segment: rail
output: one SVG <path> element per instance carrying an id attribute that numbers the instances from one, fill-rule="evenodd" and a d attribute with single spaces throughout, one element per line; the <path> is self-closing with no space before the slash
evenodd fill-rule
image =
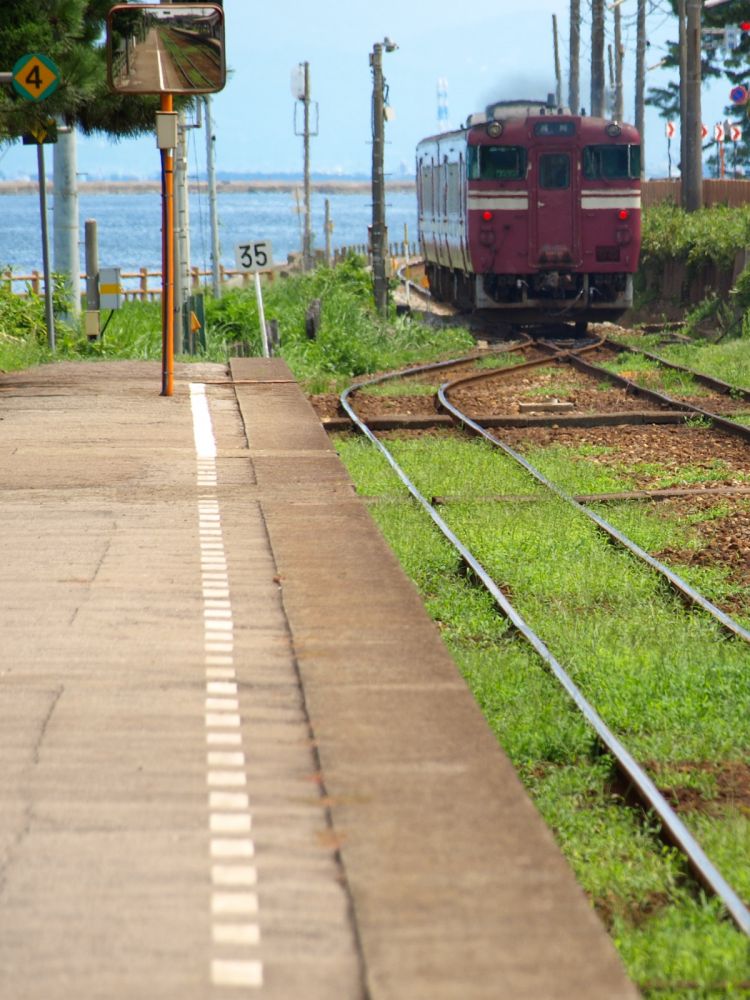
<path id="1" fill-rule="evenodd" d="M 363 387 L 456 364 L 455 360 L 391 373 L 355 383 L 340 395 L 341 405 L 359 431 L 373 443 L 415 499 L 458 553 L 462 561 L 492 597 L 501 612 L 537 653 L 584 717 L 640 799 L 658 818 L 666 836 L 682 853 L 698 881 L 711 893 L 719 898 L 737 928 L 750 937 L 750 913 L 743 901 L 721 874 L 655 784 L 597 712 L 541 638 L 524 619 L 473 553 L 461 542 L 431 503 L 422 495 L 391 453 L 356 413 L 350 401 L 350 394 Z M 483 429 L 449 403 L 444 395 L 450 384 L 444 382 L 439 391 L 440 402 L 457 420 L 484 437 Z M 502 449 L 508 453 L 512 450 L 503 444 Z M 532 473 L 537 479 L 541 475 L 534 469 Z"/>
<path id="2" fill-rule="evenodd" d="M 624 548 L 661 575 L 682 598 L 712 616 L 726 632 L 750 644 L 750 632 L 734 619 L 719 608 L 663 563 L 653 557 L 585 504 L 580 503 L 544 475 L 507 444 L 459 411 L 448 399 L 448 392 L 470 382 L 498 378 L 515 373 L 521 368 L 538 366 L 549 362 L 532 361 L 511 368 L 485 371 L 454 380 L 438 391 L 439 406 L 470 431 L 481 436 L 493 446 L 500 449 L 541 484 L 589 519 L 615 543 Z M 750 429 L 736 425 L 712 413 L 675 400 L 663 394 L 649 393 L 648 398 L 672 408 L 695 413 L 708 418 L 719 428 L 738 434 L 746 439 L 750 438 Z M 612 375 L 607 369 L 585 362 L 581 356 L 604 345 L 603 340 L 576 350 L 555 352 L 550 355 L 550 360 L 569 364 L 597 377 L 608 378 Z M 614 376 L 610 380 L 634 393 L 636 387 L 630 381 Z M 555 350 L 553 346 L 542 342 L 542 346 Z"/>

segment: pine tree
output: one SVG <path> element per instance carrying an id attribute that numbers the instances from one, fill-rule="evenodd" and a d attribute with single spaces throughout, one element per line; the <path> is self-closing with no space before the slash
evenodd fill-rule
<path id="1" fill-rule="evenodd" d="M 16 138 L 52 118 L 60 118 L 70 125 L 77 125 L 85 132 L 102 132 L 115 136 L 131 136 L 153 129 L 154 115 L 159 99 L 112 94 L 106 83 L 106 48 L 103 40 L 107 15 L 113 0 L 2 0 L 0 11 L 0 70 L 9 71 L 24 53 L 39 52 L 51 58 L 61 71 L 61 85 L 49 98 L 37 103 L 25 100 L 8 87 L 0 87 L 0 140 Z"/>
<path id="2" fill-rule="evenodd" d="M 747 67 L 750 57 L 750 32 L 741 32 L 739 46 L 733 50 L 728 50 L 721 35 L 712 33 L 711 29 L 722 29 L 726 27 L 738 27 L 742 21 L 747 20 L 747 0 L 735 0 L 715 8 L 704 8 L 702 14 L 702 24 L 704 31 L 702 41 L 702 81 L 724 77 L 728 80 L 727 96 L 731 85 L 739 83 L 748 84 Z M 679 121 L 679 80 L 675 79 L 662 88 L 649 88 L 647 103 L 657 109 L 661 118 Z M 679 70 L 679 53 L 678 42 L 669 43 L 668 54 L 662 65 Z M 746 163 L 750 157 L 750 134 L 745 134 L 737 151 L 738 161 Z M 729 105 L 724 109 L 729 118 L 745 117 L 743 108 L 739 110 Z M 677 0 L 669 0 L 676 19 L 677 11 Z M 712 137 L 703 148 L 708 149 L 715 145 Z"/>

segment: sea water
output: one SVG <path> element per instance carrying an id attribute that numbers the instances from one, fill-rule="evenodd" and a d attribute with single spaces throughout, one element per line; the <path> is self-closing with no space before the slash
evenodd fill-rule
<path id="1" fill-rule="evenodd" d="M 123 194 L 83 193 L 79 195 L 81 268 L 84 272 L 84 224 L 87 219 L 97 220 L 100 267 L 119 266 L 123 272 L 135 272 L 144 267 L 155 272 L 161 270 L 161 200 L 158 191 L 136 191 Z M 301 250 L 303 218 L 299 199 L 293 191 L 255 191 L 218 193 L 218 207 L 221 261 L 226 268 L 235 269 L 235 247 L 241 243 L 271 241 L 275 263 L 285 263 L 289 254 Z M 39 198 L 34 194 L 0 194 L 0 271 L 10 266 L 16 274 L 29 274 L 33 270 L 43 270 Z M 324 218 L 326 198 L 329 202 L 332 225 L 331 247 L 366 245 L 372 216 L 372 202 L 369 193 L 358 192 L 313 193 L 311 200 L 311 222 L 315 249 L 325 248 Z M 211 265 L 211 242 L 209 204 L 205 191 L 190 194 L 191 266 L 208 271 Z M 396 191 L 387 193 L 386 212 L 390 243 L 403 242 L 405 229 L 411 242 L 416 240 L 416 201 L 413 192 Z M 49 195 L 48 212 L 51 265 L 54 269 L 52 228 L 55 196 Z"/>

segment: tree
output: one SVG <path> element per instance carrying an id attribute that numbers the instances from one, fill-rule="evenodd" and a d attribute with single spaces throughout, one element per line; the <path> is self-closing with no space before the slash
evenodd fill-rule
<path id="1" fill-rule="evenodd" d="M 701 74 L 703 80 L 725 77 L 728 81 L 727 95 L 732 85 L 740 83 L 746 84 L 748 80 L 746 68 L 750 59 L 750 33 L 738 31 L 738 46 L 733 49 L 727 49 L 722 31 L 725 27 L 736 28 L 747 18 L 747 0 L 734 0 L 716 8 L 703 8 L 702 15 L 703 36 L 702 42 Z M 668 120 L 679 120 L 680 95 L 679 90 L 679 81 L 675 80 L 663 88 L 649 88 L 647 103 L 658 109 L 659 116 Z M 668 54 L 663 63 L 665 67 L 679 69 L 679 45 L 675 42 L 669 44 Z M 750 135 L 744 135 L 737 151 L 738 160 L 746 162 L 750 157 Z M 730 119 L 739 117 L 737 108 L 729 104 L 724 110 Z M 671 6 L 677 19 L 677 0 L 670 0 Z M 715 144 L 711 138 L 703 147 L 710 150 Z"/>
<path id="2" fill-rule="evenodd" d="M 40 52 L 50 57 L 61 71 L 61 85 L 50 97 L 39 103 L 24 100 L 8 87 L 0 87 L 0 140 L 16 138 L 52 117 L 62 118 L 68 125 L 77 125 L 85 132 L 104 132 L 114 136 L 132 136 L 152 129 L 158 99 L 111 94 L 106 83 L 106 52 L 103 40 L 107 14 L 113 0 L 2 0 L 0 11 L 0 70 L 8 72 L 22 55 L 32 52 Z"/>

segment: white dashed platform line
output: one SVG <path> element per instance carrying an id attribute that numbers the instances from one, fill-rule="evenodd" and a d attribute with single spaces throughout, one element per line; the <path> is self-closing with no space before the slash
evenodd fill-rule
<path id="1" fill-rule="evenodd" d="M 257 869 L 247 861 L 255 856 L 255 846 L 248 835 L 253 827 L 246 779 L 236 672 L 234 662 L 234 630 L 230 589 L 217 489 L 216 446 L 204 384 L 190 384 L 191 404 L 197 461 L 198 517 L 204 624 L 204 659 L 206 686 L 204 706 L 207 748 L 208 824 L 210 833 L 211 879 L 213 889 L 210 900 L 212 936 L 211 982 L 218 987 L 262 987 L 264 965 L 259 957 L 260 931 L 257 921 L 258 894 L 248 889 L 257 885 Z"/>

